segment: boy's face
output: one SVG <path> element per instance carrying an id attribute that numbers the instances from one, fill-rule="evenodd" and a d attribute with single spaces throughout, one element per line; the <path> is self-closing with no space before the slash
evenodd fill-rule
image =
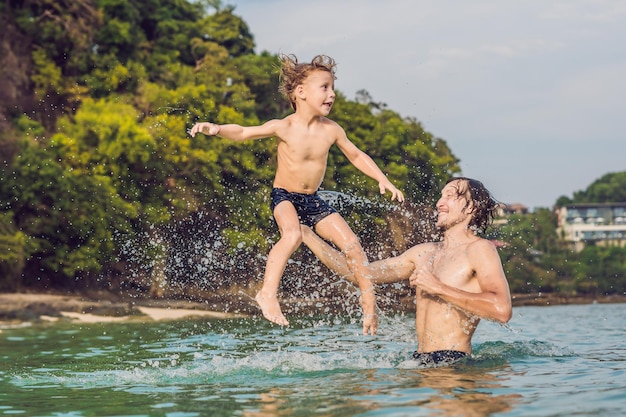
<path id="1" fill-rule="evenodd" d="M 329 114 L 335 99 L 334 86 L 334 78 L 330 72 L 322 70 L 315 70 L 309 74 L 298 89 L 298 97 L 305 103 L 300 103 L 300 105 L 306 103 L 307 105 L 319 110 L 320 114 L 325 116 Z"/>

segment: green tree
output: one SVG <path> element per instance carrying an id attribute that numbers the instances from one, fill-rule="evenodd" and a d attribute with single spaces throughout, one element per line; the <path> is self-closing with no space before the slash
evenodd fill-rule
<path id="1" fill-rule="evenodd" d="M 507 218 L 507 223 L 498 228 L 493 236 L 503 242 L 501 254 L 512 292 L 520 293 L 539 292 L 553 292 L 560 291 L 568 277 L 567 271 L 562 270 L 562 261 L 563 247 L 558 241 L 556 231 L 556 219 L 553 213 L 546 209 L 541 209 L 534 213 L 526 214 L 515 214 Z"/>
<path id="2" fill-rule="evenodd" d="M 215 14 L 206 17 L 201 21 L 202 27 L 201 35 L 205 40 L 209 40 L 219 44 L 227 49 L 230 56 L 235 57 L 254 53 L 254 40 L 247 24 L 239 17 L 234 14 L 234 6 L 227 6 L 226 8 L 217 10 Z"/>
<path id="3" fill-rule="evenodd" d="M 618 246 L 601 246 L 589 245 L 579 254 L 580 260 L 579 266 L 575 271 L 575 277 L 577 284 L 577 290 L 582 293 L 598 295 L 624 294 L 626 291 L 626 249 Z"/>
<path id="4" fill-rule="evenodd" d="M 606 174 L 588 186 L 586 190 L 574 192 L 573 203 L 601 203 L 626 202 L 626 171 Z"/>
<path id="5" fill-rule="evenodd" d="M 23 268 L 26 260 L 26 237 L 24 233 L 20 232 L 14 224 L 12 212 L 4 212 L 0 211 L 0 290 L 15 290 L 20 286 L 19 274 Z"/>
<path id="6" fill-rule="evenodd" d="M 0 268 L 14 278 L 6 284 L 96 285 L 95 278 L 118 268 L 127 240 L 139 243 L 146 256 L 146 274 L 162 280 L 168 250 L 183 247 L 169 231 L 195 229 L 197 219 L 210 218 L 224 240 L 224 253 L 232 256 L 243 245 L 247 254 L 263 253 L 277 236 L 267 201 L 275 169 L 276 145 L 274 138 L 246 143 L 234 143 L 201 135 L 192 139 L 186 132 L 198 120 L 251 125 L 288 114 L 290 105 L 278 94 L 278 57 L 269 53 L 254 54 L 254 40 L 246 23 L 218 0 L 193 2 L 177 0 L 89 0 L 52 2 L 4 2 L 2 18 L 12 37 L 21 41 L 5 43 L 28 64 L 22 68 L 10 67 L 4 71 L 12 87 L 1 91 L 11 105 L 2 106 L 0 141 L 4 155 L 0 173 L 0 244 L 17 248 L 0 259 Z M 357 145 L 373 157 L 394 182 L 414 201 L 428 201 L 446 178 L 459 171 L 458 162 L 444 141 L 425 131 L 415 119 L 404 119 L 381 103 L 374 103 L 365 91 L 353 102 L 339 94 L 332 117 L 338 121 Z M 353 167 L 337 149 L 332 149 L 324 187 L 361 195 L 372 202 L 370 214 L 358 207 L 350 214 L 360 229 L 376 238 L 387 229 L 383 216 L 390 204 L 378 195 L 378 187 Z M 249 256 L 242 271 L 251 275 L 258 273 L 255 257 Z"/>
<path id="7" fill-rule="evenodd" d="M 126 228 L 134 214 L 133 207 L 121 200 L 115 193 L 109 177 L 85 175 L 83 171 L 64 166 L 59 162 L 63 158 L 52 149 L 46 149 L 24 142 L 23 148 L 11 167 L 4 171 L 3 194 L 8 201 L 6 209 L 13 214 L 15 226 L 25 237 L 26 269 L 29 273 L 24 277 L 32 283 L 49 281 L 56 286 L 69 284 L 63 277 L 93 278 L 100 272 L 103 264 L 109 261 L 114 249 L 113 235 L 115 230 Z"/>

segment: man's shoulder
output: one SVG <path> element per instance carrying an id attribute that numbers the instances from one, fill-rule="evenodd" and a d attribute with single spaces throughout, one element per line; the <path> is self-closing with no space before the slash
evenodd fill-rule
<path id="1" fill-rule="evenodd" d="M 488 239 L 480 237 L 477 237 L 475 241 L 470 242 L 468 246 L 470 247 L 483 248 L 495 248 L 496 246 L 494 242 Z"/>
<path id="2" fill-rule="evenodd" d="M 430 254 L 435 251 L 440 247 L 440 242 L 425 242 L 427 243 L 422 243 L 414 246 L 407 250 L 407 255 L 414 257 L 421 257 L 425 255 Z"/>
<path id="3" fill-rule="evenodd" d="M 497 248 L 494 242 L 490 240 L 483 238 L 479 238 L 467 245 L 467 250 L 468 254 L 473 255 L 478 255 L 483 256 L 491 254 L 496 254 L 494 255 L 499 256 L 497 253 Z"/>

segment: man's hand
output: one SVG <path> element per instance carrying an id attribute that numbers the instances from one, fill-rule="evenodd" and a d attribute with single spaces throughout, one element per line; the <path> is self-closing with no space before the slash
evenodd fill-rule
<path id="1" fill-rule="evenodd" d="M 410 285 L 420 289 L 426 293 L 433 295 L 436 295 L 440 293 L 442 284 L 440 280 L 428 270 L 424 268 L 420 268 L 412 274 L 409 280 Z"/>
<path id="2" fill-rule="evenodd" d="M 364 315 L 363 324 L 363 334 L 366 335 L 371 334 L 372 336 L 376 334 L 378 327 L 378 321 L 377 314 L 366 314 Z"/>
<path id="3" fill-rule="evenodd" d="M 208 122 L 200 122 L 202 123 L 197 123 L 193 126 L 189 132 L 193 138 L 198 133 L 202 133 L 208 136 L 214 136 L 219 134 L 221 129 L 220 125 Z"/>
<path id="4" fill-rule="evenodd" d="M 361 292 L 361 303 L 364 315 L 363 320 L 363 334 L 366 335 L 370 334 L 375 335 L 377 331 L 378 327 L 378 319 L 376 311 L 376 301 L 375 297 L 374 288 L 371 288 Z"/>

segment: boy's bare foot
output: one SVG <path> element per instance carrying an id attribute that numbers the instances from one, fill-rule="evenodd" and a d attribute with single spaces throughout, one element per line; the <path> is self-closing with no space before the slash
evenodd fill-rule
<path id="1" fill-rule="evenodd" d="M 272 322 L 286 327 L 289 323 L 282 313 L 281 309 L 276 296 L 263 296 L 260 291 L 255 298 L 261 309 L 264 317 L 268 320 Z"/>

